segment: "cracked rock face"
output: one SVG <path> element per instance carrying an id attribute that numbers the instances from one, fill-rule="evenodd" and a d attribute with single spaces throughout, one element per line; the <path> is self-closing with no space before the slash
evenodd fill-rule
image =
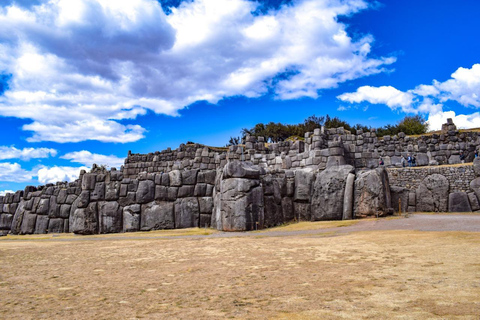
<path id="1" fill-rule="evenodd" d="M 235 161 L 226 165 L 223 171 L 221 179 L 218 184 L 219 189 L 218 193 L 215 197 L 215 224 L 217 229 L 227 231 L 243 231 L 254 230 L 257 228 L 263 228 L 264 216 L 264 206 L 263 189 L 259 181 L 260 170 L 249 163 Z"/>
<path id="2" fill-rule="evenodd" d="M 311 218 L 313 221 L 324 220 L 340 220 L 343 218 L 344 206 L 344 201 L 346 190 L 348 176 L 354 172 L 354 168 L 349 165 L 342 165 L 340 166 L 333 166 L 328 168 L 317 175 L 314 185 L 313 190 L 311 214 Z M 351 194 L 348 198 L 353 201 Z M 351 183 L 349 188 L 352 188 Z"/>
<path id="3" fill-rule="evenodd" d="M 433 174 L 426 177 L 418 187 L 416 191 L 416 210 L 422 212 L 446 212 L 448 208 L 447 204 L 449 195 L 449 183 L 446 177 L 442 175 L 438 174 Z"/>
<path id="4" fill-rule="evenodd" d="M 391 203 L 391 193 L 389 184 L 388 175 L 385 168 L 381 167 L 374 170 L 364 172 L 357 175 L 355 182 L 354 199 L 355 197 L 354 205 L 355 217 L 369 216 L 384 216 L 392 212 Z"/>

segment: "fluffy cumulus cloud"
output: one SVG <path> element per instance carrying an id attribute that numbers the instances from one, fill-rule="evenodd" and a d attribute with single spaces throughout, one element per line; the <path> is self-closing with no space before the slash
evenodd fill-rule
<path id="1" fill-rule="evenodd" d="M 70 182 L 78 179 L 81 170 L 88 170 L 88 168 L 83 166 L 84 167 L 73 167 L 57 166 L 52 167 L 45 167 L 41 168 L 37 171 L 38 181 L 43 184 L 50 183 L 55 183 L 59 181 L 66 181 Z"/>
<path id="2" fill-rule="evenodd" d="M 27 182 L 32 181 L 35 174 L 33 171 L 29 171 L 22 168 L 20 164 L 14 163 L 4 162 L 6 163 L 0 163 L 0 181 L 17 182 Z"/>
<path id="3" fill-rule="evenodd" d="M 72 162 L 83 164 L 87 166 L 91 166 L 92 164 L 105 165 L 109 167 L 116 167 L 118 168 L 124 164 L 124 159 L 113 155 L 107 155 L 95 154 L 85 150 L 80 151 L 68 153 L 61 157 L 61 158 L 69 160 Z"/>
<path id="4" fill-rule="evenodd" d="M 363 86 L 358 88 L 356 92 L 343 94 L 337 97 L 341 100 L 350 103 L 358 103 L 366 101 L 372 104 L 385 104 L 391 108 L 394 109 L 399 107 L 407 110 L 412 104 L 414 97 L 412 93 L 407 92 L 403 92 L 393 87 L 389 86 L 374 87 L 368 86 Z"/>
<path id="5" fill-rule="evenodd" d="M 368 0 L 299 0 L 287 5 L 258 14 L 259 3 L 245 0 L 202 0 L 184 1 L 167 16 L 156 0 L 39 0 L 35 1 L 8 1 L 0 7 L 0 71 L 11 76 L 8 88 L 0 99 L 0 115 L 32 120 L 22 128 L 33 133 L 29 141 L 77 142 L 90 139 L 108 142 L 131 142 L 142 138 L 146 131 L 139 125 L 125 123 L 150 110 L 156 113 L 176 116 L 179 110 L 197 101 L 205 100 L 214 104 L 225 97 L 236 96 L 257 97 L 271 92 L 279 99 L 293 99 L 301 97 L 318 97 L 320 90 L 336 87 L 340 83 L 384 71 L 384 67 L 394 62 L 394 58 L 369 58 L 373 37 L 367 36 L 354 41 L 346 32 L 346 27 L 336 19 L 343 15 L 351 15 L 368 8 Z"/>
<path id="6" fill-rule="evenodd" d="M 390 86 L 375 87 L 365 86 L 358 88 L 355 92 L 347 93 L 338 96 L 337 98 L 344 102 L 355 103 L 367 102 L 373 104 L 384 104 L 394 110 L 399 109 L 406 113 L 417 113 L 428 114 L 428 120 L 430 130 L 439 130 L 441 126 L 448 118 L 452 118 L 458 127 L 465 128 L 480 127 L 480 112 L 476 112 L 467 115 L 463 114 L 458 115 L 453 111 L 444 111 L 444 104 L 453 101 L 467 107 L 478 109 L 480 108 L 480 64 L 476 64 L 469 68 L 459 68 L 451 75 L 451 79 L 442 82 L 434 80 L 431 85 L 420 85 L 413 89 L 404 92 Z"/>
<path id="7" fill-rule="evenodd" d="M 11 190 L 2 190 L 4 191 L 0 191 L 0 196 L 4 196 L 8 193 L 15 193 L 15 191 Z"/>
<path id="8" fill-rule="evenodd" d="M 48 148 L 28 148 L 18 149 L 14 147 L 0 146 L 0 160 L 11 159 L 19 159 L 27 161 L 31 159 L 47 158 L 51 156 L 53 157 L 57 155 L 57 150 Z"/>

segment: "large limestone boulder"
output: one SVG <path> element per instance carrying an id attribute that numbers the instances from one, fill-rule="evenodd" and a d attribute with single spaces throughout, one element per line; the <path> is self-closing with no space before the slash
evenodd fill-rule
<path id="1" fill-rule="evenodd" d="M 46 234 L 48 230 L 49 219 L 48 216 L 42 215 L 37 215 L 36 224 L 34 233 L 37 234 Z"/>
<path id="2" fill-rule="evenodd" d="M 391 194 L 388 176 L 386 169 L 383 166 L 374 170 L 371 170 L 358 174 L 355 181 L 354 210 L 356 217 L 375 216 L 384 216 L 392 212 L 391 203 Z"/>
<path id="3" fill-rule="evenodd" d="M 85 208 L 77 208 L 73 213 L 70 218 L 70 232 L 86 235 L 93 234 L 98 234 L 98 220 L 97 203 L 95 202 L 90 204 Z"/>
<path id="4" fill-rule="evenodd" d="M 391 193 L 391 204 L 394 211 L 395 212 L 399 212 L 400 208 L 402 213 L 403 213 L 407 212 L 409 203 L 409 189 L 408 189 L 401 187 L 396 186 L 392 186 L 390 187 Z M 416 205 L 414 200 L 412 205 Z M 416 193 L 412 193 L 413 196 Z"/>
<path id="5" fill-rule="evenodd" d="M 264 218 L 264 206 L 263 189 L 259 179 L 260 173 L 260 169 L 247 162 L 234 161 L 227 163 L 220 177 L 217 175 L 218 180 L 214 197 L 214 214 L 212 218 L 212 223 L 217 229 L 227 231 L 243 231 L 254 230 L 257 228 L 263 228 Z"/>
<path id="6" fill-rule="evenodd" d="M 472 212 L 472 210 L 467 193 L 463 192 L 457 192 L 453 193 L 449 193 L 449 199 L 448 204 L 449 212 Z"/>
<path id="7" fill-rule="evenodd" d="M 448 208 L 447 203 L 448 203 L 449 189 L 449 183 L 446 177 L 442 175 L 438 174 L 433 174 L 426 177 L 419 185 L 416 190 L 416 210 L 422 212 L 446 212 Z"/>
<path id="8" fill-rule="evenodd" d="M 108 201 L 104 202 L 98 202 L 99 222 L 99 233 L 103 234 L 104 233 L 117 233 L 123 231 L 122 225 L 123 221 L 122 216 L 122 208 L 120 207 L 118 202 L 114 201 Z"/>
<path id="9" fill-rule="evenodd" d="M 474 171 L 476 176 L 479 177 L 480 177 L 480 157 L 478 157 L 474 159 L 473 164 Z"/>
<path id="10" fill-rule="evenodd" d="M 140 221 L 141 205 L 139 204 L 135 204 L 128 206 L 124 207 L 123 212 L 123 231 L 126 232 L 134 232 L 139 230 L 140 228 Z"/>
<path id="11" fill-rule="evenodd" d="M 37 216 L 36 214 L 32 214 L 26 211 L 23 217 L 23 221 L 21 227 L 20 234 L 24 235 L 27 234 L 33 234 L 35 230 L 36 220 Z"/>
<path id="12" fill-rule="evenodd" d="M 312 194 L 313 187 L 315 179 L 315 174 L 309 168 L 304 170 L 297 170 L 295 173 L 295 182 L 294 201 L 299 202 L 306 202 L 310 201 Z"/>
<path id="13" fill-rule="evenodd" d="M 175 227 L 174 222 L 174 203 L 172 202 L 161 201 L 157 202 L 154 201 L 146 204 L 142 205 L 141 209 L 140 230 L 145 231 L 165 229 L 172 229 Z"/>
<path id="14" fill-rule="evenodd" d="M 471 190 L 475 193 L 478 199 L 480 199 L 480 177 L 475 179 L 470 182 L 470 186 Z"/>
<path id="15" fill-rule="evenodd" d="M 11 228 L 11 233 L 14 234 L 19 234 L 21 230 L 21 226 L 23 221 L 23 219 L 25 212 L 25 202 L 22 200 L 17 208 L 13 217 Z"/>
<path id="16" fill-rule="evenodd" d="M 48 229 L 48 233 L 63 233 L 64 231 L 64 219 L 58 218 L 51 218 L 53 219 L 49 219 Z"/>
<path id="17" fill-rule="evenodd" d="M 198 201 L 196 197 L 189 197 L 187 198 L 178 199 L 175 203 L 175 229 L 184 228 L 199 227 L 199 216 L 200 214 Z"/>
<path id="18" fill-rule="evenodd" d="M 13 219 L 13 215 L 12 214 L 4 213 L 2 214 L 0 214 L 0 230 L 6 230 L 10 231 Z"/>
<path id="19" fill-rule="evenodd" d="M 143 180 L 139 182 L 137 191 L 136 192 L 136 199 L 137 203 L 142 204 L 144 204 L 153 201 L 155 196 L 155 185 L 154 181 L 148 180 Z"/>
<path id="20" fill-rule="evenodd" d="M 231 161 L 226 164 L 223 170 L 223 174 L 222 178 L 225 179 L 234 178 L 255 179 L 259 179 L 260 174 L 260 170 L 258 166 L 254 166 L 251 162 Z"/>
<path id="21" fill-rule="evenodd" d="M 343 218 L 344 198 L 347 180 L 348 176 L 354 172 L 354 168 L 348 165 L 347 165 L 329 167 L 317 175 L 313 188 L 313 192 L 311 214 L 311 220 L 340 220 Z M 353 201 L 353 196 L 349 198 Z"/>

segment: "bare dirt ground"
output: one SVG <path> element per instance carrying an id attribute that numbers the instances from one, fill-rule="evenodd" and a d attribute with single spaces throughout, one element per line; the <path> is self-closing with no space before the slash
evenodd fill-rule
<path id="1" fill-rule="evenodd" d="M 410 218 L 361 220 L 349 223 L 331 222 L 292 225 L 259 232 L 245 233 L 220 233 L 201 229 L 120 235 L 81 237 L 71 235 L 54 237 L 50 236 L 6 237 L 0 240 L 0 318 L 13 319 L 221 319 L 229 318 L 256 319 L 480 319 L 480 215 L 415 215 Z"/>

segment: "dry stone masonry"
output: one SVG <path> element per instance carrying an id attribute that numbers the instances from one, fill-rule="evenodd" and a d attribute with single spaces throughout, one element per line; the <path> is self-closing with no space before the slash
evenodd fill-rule
<path id="1" fill-rule="evenodd" d="M 79 179 L 71 183 L 61 182 L 38 187 L 28 186 L 23 190 L 0 197 L 0 234 L 35 234 L 72 232 L 80 235 L 196 227 L 210 227 L 226 231 L 246 231 L 271 227 L 292 221 L 342 220 L 373 216 L 383 216 L 397 212 L 430 211 L 472 212 L 480 210 L 480 158 L 473 158 L 480 145 L 480 132 L 459 132 L 450 119 L 443 127 L 442 133 L 411 138 L 401 133 L 392 137 L 377 138 L 374 131 L 352 134 L 342 128 L 328 129 L 321 128 L 306 134 L 304 140 L 267 144 L 262 137 L 247 136 L 245 144 L 226 148 L 214 148 L 196 144 L 182 145 L 176 149 L 142 155 L 129 153 L 122 168 L 108 170 L 94 165 L 90 172 L 81 171 Z M 417 168 L 403 168 L 401 159 L 411 154 L 417 157 Z M 461 164 L 460 154 L 465 156 L 465 164 Z M 437 166 L 443 164 L 457 164 L 454 166 Z"/>

